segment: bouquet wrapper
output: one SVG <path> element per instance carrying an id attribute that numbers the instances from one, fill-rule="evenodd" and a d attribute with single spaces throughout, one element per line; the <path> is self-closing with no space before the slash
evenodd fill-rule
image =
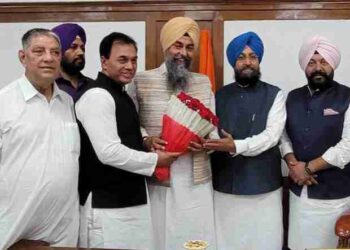
<path id="1" fill-rule="evenodd" d="M 168 115 L 163 115 L 163 126 L 161 138 L 169 143 L 165 147 L 165 151 L 170 152 L 177 152 L 186 153 L 190 142 L 191 141 L 200 142 L 200 137 L 181 124 L 174 120 Z M 170 176 L 170 170 L 169 166 L 157 166 L 155 170 L 155 176 L 158 181 L 165 181 L 169 180 Z"/>
<path id="2" fill-rule="evenodd" d="M 191 141 L 200 142 L 200 137 L 204 137 L 214 130 L 218 123 L 217 117 L 197 99 L 191 97 L 183 92 L 181 92 L 176 96 L 172 96 L 165 114 L 163 117 L 163 122 L 161 138 L 169 143 L 165 146 L 165 151 L 186 153 L 189 145 Z M 157 166 L 154 175 L 158 181 L 167 181 L 170 177 L 170 166 Z"/>

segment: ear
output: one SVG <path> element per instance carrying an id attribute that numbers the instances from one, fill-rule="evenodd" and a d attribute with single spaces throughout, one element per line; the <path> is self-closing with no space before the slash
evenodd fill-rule
<path id="1" fill-rule="evenodd" d="M 18 53 L 18 57 L 22 65 L 25 66 L 26 62 L 25 64 L 25 54 L 24 50 L 19 50 Z"/>
<path id="2" fill-rule="evenodd" d="M 108 59 L 103 56 L 101 56 L 100 59 L 101 63 L 101 67 L 104 72 L 107 66 L 108 60 Z"/>

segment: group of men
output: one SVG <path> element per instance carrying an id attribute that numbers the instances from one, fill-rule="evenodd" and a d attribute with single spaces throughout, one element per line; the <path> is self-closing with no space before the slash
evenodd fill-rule
<path id="1" fill-rule="evenodd" d="M 177 17 L 168 21 L 161 30 L 160 40 L 164 54 L 164 63 L 158 68 L 136 74 L 137 66 L 137 44 L 132 38 L 122 33 L 114 32 L 103 38 L 99 48 L 101 68 L 95 81 L 81 74 L 85 64 L 86 32 L 77 24 L 66 23 L 51 29 L 33 29 L 24 34 L 19 58 L 25 69 L 24 75 L 0 90 L 0 249 L 16 246 L 45 245 L 73 247 L 176 250 L 182 248 L 185 241 L 199 239 L 207 241 L 209 250 L 244 249 L 282 249 L 282 193 L 281 158 L 286 160 L 291 181 L 289 232 L 289 247 L 293 250 L 322 247 L 335 247 L 334 223 L 339 215 L 350 208 L 350 166 L 350 116 L 347 112 L 350 100 L 350 89 L 333 80 L 334 72 L 340 61 L 340 51 L 324 37 L 317 36 L 304 43 L 299 53 L 299 61 L 308 81 L 307 85 L 289 92 L 287 99 L 279 88 L 261 80 L 260 65 L 264 52 L 263 42 L 255 32 L 248 32 L 234 38 L 227 47 L 227 58 L 235 73 L 235 82 L 222 87 L 214 96 L 208 76 L 191 72 L 191 65 L 199 43 L 199 25 L 189 17 Z M 219 127 L 199 142 L 191 142 L 185 154 L 165 152 L 166 141 L 160 138 L 162 118 L 171 96 L 182 91 L 188 93 L 216 113 L 220 120 Z M 170 180 L 162 183 L 151 178 L 157 166 L 170 165 Z"/>

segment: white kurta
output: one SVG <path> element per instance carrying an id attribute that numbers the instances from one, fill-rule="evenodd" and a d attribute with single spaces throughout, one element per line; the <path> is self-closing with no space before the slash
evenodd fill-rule
<path id="1" fill-rule="evenodd" d="M 93 88 L 84 93 L 76 105 L 76 111 L 77 117 L 82 124 L 87 133 L 98 158 L 102 163 L 127 171 L 147 176 L 153 175 L 157 160 L 157 154 L 153 153 L 147 153 L 131 149 L 122 144 L 118 132 L 115 114 L 116 106 L 113 97 L 105 90 L 101 88 Z M 153 238 L 150 204 L 122 208 L 104 209 L 91 207 L 91 193 L 89 198 L 83 207 L 81 207 L 81 215 L 80 238 L 79 243 L 80 247 L 101 248 L 147 249 L 152 250 Z"/>
<path id="2" fill-rule="evenodd" d="M 333 200 L 327 200 L 309 199 L 307 195 L 307 186 L 304 186 L 300 197 L 291 192 L 290 193 L 289 233 L 288 242 L 290 250 L 303 250 L 307 248 L 336 248 L 338 242 L 338 238 L 335 234 L 334 230 L 336 221 L 342 214 L 350 209 L 350 197 Z"/>
<path id="3" fill-rule="evenodd" d="M 156 244 L 155 250 L 177 250 L 182 249 L 185 242 L 189 240 L 203 240 L 207 241 L 209 245 L 208 250 L 216 250 L 216 244 L 214 222 L 213 199 L 212 182 L 197 185 L 193 185 L 193 180 L 192 159 L 191 154 L 186 154 L 178 158 L 170 167 L 171 171 L 171 187 L 166 187 L 153 185 L 149 185 L 149 190 L 151 203 L 152 217 L 154 228 Z"/>
<path id="4" fill-rule="evenodd" d="M 55 246 L 75 247 L 78 239 L 79 211 L 77 186 L 78 178 L 78 160 L 80 149 L 79 131 L 74 117 L 73 104 L 72 98 L 54 85 L 53 97 L 50 102 L 32 86 L 25 76 L 0 90 L 0 146 L 1 151 L 0 170 L 0 249 L 4 249 L 22 239 L 46 241 Z"/>
<path id="5" fill-rule="evenodd" d="M 217 235 L 218 249 L 237 249 L 241 250 L 245 249 L 253 250 L 258 249 L 281 250 L 283 243 L 282 208 L 282 200 L 281 189 L 279 189 L 268 193 L 256 195 L 234 195 L 218 192 L 214 192 L 215 221 Z M 285 101 L 282 91 L 279 91 L 269 112 L 265 130 L 257 135 L 240 140 L 235 140 L 236 150 L 236 154 L 232 154 L 232 158 L 240 154 L 249 157 L 253 157 L 260 154 L 274 146 L 278 143 L 281 134 L 283 130 L 286 118 Z"/>
<path id="6" fill-rule="evenodd" d="M 337 239 L 334 230 L 335 223 L 339 216 L 345 211 L 349 210 L 350 206 L 350 197 L 339 199 L 329 200 L 309 199 L 307 193 L 307 187 L 304 186 L 300 197 L 296 196 L 294 193 L 290 192 L 289 232 L 288 239 L 289 247 L 294 250 L 304 249 L 308 247 L 313 248 L 335 248 L 337 244 Z M 350 112 L 349 107 L 345 113 L 342 135 L 342 139 L 334 146 L 330 147 L 320 156 L 329 164 L 343 169 L 345 165 L 349 163 L 350 159 Z M 284 156 L 289 153 L 293 153 L 293 147 L 290 138 L 284 129 L 281 139 L 280 149 L 283 157 Z M 309 87 L 310 95 L 312 95 L 312 92 Z"/>
<path id="7" fill-rule="evenodd" d="M 227 194 L 215 191 L 214 193 L 215 213 L 216 235 L 218 244 L 217 248 L 221 250 L 257 250 L 261 249 L 278 250 L 282 250 L 283 240 L 282 203 L 282 188 L 268 193 L 257 195 L 237 195 Z"/>

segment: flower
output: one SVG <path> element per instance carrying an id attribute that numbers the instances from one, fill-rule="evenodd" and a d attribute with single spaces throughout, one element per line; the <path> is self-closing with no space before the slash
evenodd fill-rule
<path id="1" fill-rule="evenodd" d="M 163 117 L 162 138 L 169 143 L 165 147 L 165 151 L 174 152 L 180 152 L 184 153 L 187 152 L 189 144 L 192 141 L 200 142 L 200 137 L 205 137 L 218 126 L 218 118 L 206 107 L 198 100 L 182 92 L 180 92 L 177 96 L 173 95 L 169 101 L 167 110 Z M 168 180 L 170 176 L 170 171 L 168 166 L 157 166 L 155 172 L 155 176 L 158 180 L 163 181 Z"/>

